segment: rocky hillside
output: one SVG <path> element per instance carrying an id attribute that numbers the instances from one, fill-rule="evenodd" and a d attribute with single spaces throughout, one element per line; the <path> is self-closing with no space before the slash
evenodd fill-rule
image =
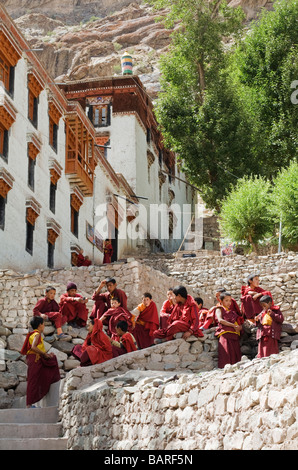
<path id="1" fill-rule="evenodd" d="M 30 44 L 33 49 L 42 49 L 36 52 L 40 59 L 46 66 L 48 71 L 58 81 L 75 80 L 98 77 L 116 75 L 121 73 L 121 57 L 125 51 L 132 54 L 134 62 L 134 73 L 139 75 L 148 92 L 153 98 L 157 96 L 159 89 L 159 77 L 158 60 L 161 54 L 165 52 L 171 41 L 171 31 L 165 29 L 161 23 L 156 21 L 160 13 L 155 12 L 141 0 L 135 0 L 133 4 L 130 0 L 67 0 L 62 3 L 55 0 L 2 0 L 1 2 L 12 16 Z M 261 8 L 271 9 L 273 2 L 266 0 L 231 0 L 230 5 L 234 7 L 241 5 L 246 13 L 247 22 L 256 17 Z"/>

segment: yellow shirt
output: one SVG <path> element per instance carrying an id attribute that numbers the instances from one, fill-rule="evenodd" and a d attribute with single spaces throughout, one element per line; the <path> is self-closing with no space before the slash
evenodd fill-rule
<path id="1" fill-rule="evenodd" d="M 46 352 L 43 339 L 41 335 L 41 340 L 37 347 L 41 352 L 46 353 Z M 41 334 L 36 330 L 34 330 L 34 333 L 30 336 L 29 341 L 30 346 L 32 346 L 34 339 L 37 335 Z M 29 350 L 27 354 L 37 354 L 34 351 L 30 350 Z"/>

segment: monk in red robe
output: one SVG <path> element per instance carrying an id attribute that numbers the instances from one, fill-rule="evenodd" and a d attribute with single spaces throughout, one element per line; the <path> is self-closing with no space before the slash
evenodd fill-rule
<path id="1" fill-rule="evenodd" d="M 217 304 L 210 309 L 206 315 L 206 319 L 205 324 L 201 325 L 201 329 L 209 329 L 209 328 L 217 326 L 218 321 L 217 323 L 216 311 L 217 307 L 220 307 L 221 305 L 220 297 L 222 293 L 226 292 L 226 288 L 219 288 L 215 294 L 216 300 L 217 300 Z M 231 297 L 231 302 L 232 304 L 231 309 L 237 313 L 239 315 L 241 315 L 241 311 L 235 299 Z"/>
<path id="2" fill-rule="evenodd" d="M 105 320 L 108 320 L 108 334 L 113 340 L 117 340 L 118 336 L 116 329 L 117 324 L 122 320 L 128 323 L 128 331 L 131 332 L 133 325 L 132 316 L 131 312 L 123 308 L 118 298 L 112 298 L 111 301 L 111 308 L 107 310 L 101 318 L 103 324 Z"/>
<path id="3" fill-rule="evenodd" d="M 57 359 L 55 355 L 46 353 L 46 351 L 42 336 L 44 329 L 44 319 L 40 316 L 35 316 L 30 323 L 33 330 L 27 334 L 27 335 L 21 350 L 21 354 L 26 355 L 27 367 L 27 388 L 26 403 L 27 407 L 30 407 L 46 396 L 52 384 L 60 381 L 60 374 Z"/>
<path id="4" fill-rule="evenodd" d="M 109 278 L 101 282 L 99 286 L 93 294 L 92 298 L 95 302 L 90 318 L 101 318 L 106 311 L 111 308 L 111 300 L 114 298 L 118 298 L 122 307 L 127 310 L 127 297 L 124 291 L 118 288 L 117 289 L 117 284 L 115 278 Z M 107 292 L 101 293 L 102 288 L 107 287 Z"/>
<path id="5" fill-rule="evenodd" d="M 68 335 L 63 335 L 62 327 L 67 321 L 66 317 L 61 314 L 59 310 L 59 306 L 55 299 L 56 290 L 53 286 L 48 286 L 45 293 L 45 297 L 39 300 L 36 304 L 33 310 L 34 316 L 41 316 L 45 320 L 49 319 L 55 325 L 57 332 L 58 338 L 61 339 Z"/>
<path id="6" fill-rule="evenodd" d="M 81 249 L 78 255 L 77 260 L 77 266 L 79 267 L 83 266 L 87 266 L 87 267 L 91 265 L 91 261 L 88 256 L 84 256 L 83 254 L 83 250 Z"/>
<path id="7" fill-rule="evenodd" d="M 221 304 L 216 309 L 216 313 L 218 324 L 215 334 L 215 336 L 219 338 L 218 349 L 218 367 L 223 369 L 226 364 L 235 364 L 241 360 L 240 337 L 243 321 L 243 317 L 232 309 L 232 298 L 230 294 L 225 292 L 220 295 Z"/>
<path id="8" fill-rule="evenodd" d="M 266 291 L 259 286 L 259 276 L 256 274 L 252 274 L 247 278 L 248 284 L 247 286 L 242 286 L 241 291 L 241 310 L 245 318 L 249 319 L 250 321 L 254 322 L 254 318 L 262 311 L 262 307 L 260 304 L 260 298 L 264 295 L 269 295 L 272 299 L 272 295 L 270 291 Z"/>
<path id="9" fill-rule="evenodd" d="M 272 299 L 269 295 L 265 295 L 260 298 L 260 303 L 262 307 L 262 312 L 256 316 L 256 324 L 258 328 L 256 337 L 259 342 L 258 345 L 258 358 L 267 357 L 273 354 L 278 354 L 279 352 L 278 340 L 279 340 L 281 335 L 282 325 L 284 318 L 281 312 L 279 307 L 273 305 Z"/>
<path id="10" fill-rule="evenodd" d="M 138 350 L 137 342 L 132 334 L 128 330 L 128 322 L 122 320 L 117 323 L 116 328 L 116 332 L 117 336 L 113 339 L 111 338 L 113 357 L 117 357 L 124 354 L 134 351 Z"/>
<path id="11" fill-rule="evenodd" d="M 171 287 L 167 292 L 167 300 L 164 302 L 160 311 L 160 328 L 164 328 L 167 327 L 167 323 L 171 313 L 172 313 L 174 307 L 174 303 L 175 299 L 174 298 L 173 290 Z"/>
<path id="12" fill-rule="evenodd" d="M 72 352 L 74 356 L 81 360 L 81 366 L 87 366 L 101 363 L 113 358 L 112 350 L 112 346 L 109 337 L 104 333 L 102 321 L 99 319 L 91 319 L 88 323 L 88 334 L 83 344 L 74 346 Z"/>
<path id="13" fill-rule="evenodd" d="M 140 349 L 146 348 L 154 344 L 154 333 L 159 327 L 159 319 L 157 307 L 155 303 L 152 299 L 152 295 L 148 292 L 143 294 L 142 303 L 132 312 L 135 317 L 134 320 L 135 324 L 133 332 L 135 338 Z"/>
<path id="14" fill-rule="evenodd" d="M 175 338 L 181 337 L 186 340 L 189 336 L 193 335 L 197 337 L 202 337 L 204 336 L 202 332 L 199 328 L 199 317 L 198 308 L 192 296 L 188 295 L 186 288 L 183 286 L 179 286 L 172 289 L 175 296 L 176 304 L 169 318 L 167 327 L 154 332 L 155 344 L 162 342 L 171 340 Z"/>
<path id="15" fill-rule="evenodd" d="M 104 252 L 103 264 L 111 263 L 111 261 L 113 253 L 113 247 L 110 239 L 106 239 L 104 243 L 104 244 L 103 248 Z"/>
<path id="16" fill-rule="evenodd" d="M 77 287 L 75 283 L 69 282 L 67 285 L 67 293 L 61 295 L 60 300 L 59 306 L 61 315 L 66 318 L 67 323 L 72 324 L 75 326 L 82 327 L 86 326 L 88 315 L 88 311 L 85 304 L 89 301 L 81 295 L 77 293 Z"/>
<path id="17" fill-rule="evenodd" d="M 206 321 L 207 315 L 209 311 L 208 309 L 203 307 L 203 299 L 199 297 L 195 297 L 194 300 L 198 308 L 199 322 L 199 328 L 201 328 L 204 324 Z"/>

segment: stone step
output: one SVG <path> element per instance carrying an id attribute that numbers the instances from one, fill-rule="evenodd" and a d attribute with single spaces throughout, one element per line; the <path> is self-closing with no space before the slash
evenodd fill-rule
<path id="1" fill-rule="evenodd" d="M 25 409 L 16 408 L 4 409 L 0 410 L 0 423 L 19 423 L 23 424 L 30 423 L 57 423 L 59 419 L 58 409 L 55 405 L 51 407 L 39 408 L 23 408 Z"/>
<path id="2" fill-rule="evenodd" d="M 0 439 L 0 450 L 67 450 L 67 438 L 63 438 L 31 438 L 27 439 L 15 438 L 11 439 L 11 438 Z"/>
<path id="3" fill-rule="evenodd" d="M 55 423 L 48 423 L 44 424 L 38 423 L 25 423 L 27 424 L 19 423 L 0 423 L 0 439 L 13 438 L 32 438 L 36 437 L 43 438 L 57 438 L 61 436 L 61 431 L 62 429 L 61 424 Z"/>

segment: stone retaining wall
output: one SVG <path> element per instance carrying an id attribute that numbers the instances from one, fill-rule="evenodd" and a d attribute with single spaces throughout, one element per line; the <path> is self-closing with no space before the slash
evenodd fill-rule
<path id="1" fill-rule="evenodd" d="M 284 352 L 267 358 L 250 361 L 245 360 L 232 366 L 228 365 L 222 370 L 217 369 L 196 374 L 155 372 L 130 371 L 113 378 L 101 378 L 91 386 L 73 392 L 65 391 L 62 396 L 61 407 L 61 418 L 69 449 L 78 450 L 100 449 L 119 450 L 296 450 L 298 443 L 298 418 L 297 414 L 298 398 L 298 350 Z M 72 379 L 68 379 L 68 387 L 75 378 L 74 374 Z M 177 344 L 182 345 L 181 340 L 176 340 Z"/>

